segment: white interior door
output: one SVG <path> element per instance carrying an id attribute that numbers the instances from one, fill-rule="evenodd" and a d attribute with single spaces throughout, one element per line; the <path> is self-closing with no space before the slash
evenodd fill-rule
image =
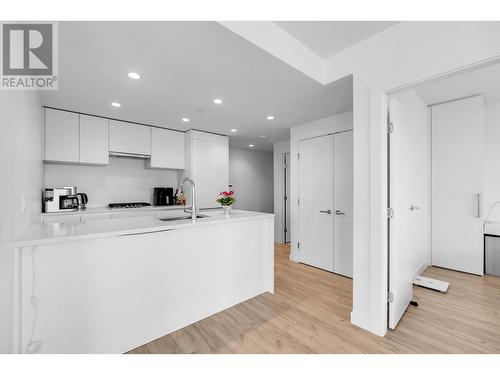
<path id="1" fill-rule="evenodd" d="M 483 224 L 482 213 L 483 171 L 484 135 L 484 105 L 482 95 L 431 107 L 432 109 L 432 265 L 482 275 L 483 271 Z"/>
<path id="2" fill-rule="evenodd" d="M 334 190 L 334 272 L 345 276 L 352 277 L 353 261 L 353 131 L 348 131 L 334 134 Z"/>
<path id="3" fill-rule="evenodd" d="M 421 262 L 429 263 L 429 203 L 428 199 L 429 183 L 429 150 L 428 113 L 427 107 L 413 91 L 409 91 L 394 97 L 390 98 L 390 121 L 393 125 L 394 129 L 390 135 L 389 148 L 389 186 L 390 192 L 389 203 L 393 211 L 393 216 L 390 220 L 389 245 L 389 290 L 392 295 L 392 300 L 389 304 L 389 328 L 394 329 L 406 310 L 413 297 L 413 281 Z"/>
<path id="4" fill-rule="evenodd" d="M 299 141 L 299 232 L 298 236 L 300 244 L 299 251 L 299 258 L 300 262 L 333 272 L 333 184 L 333 134 Z"/>
<path id="5" fill-rule="evenodd" d="M 284 235 L 285 239 L 285 243 L 290 242 L 290 198 L 289 200 L 290 194 L 290 153 L 285 153 L 284 156 L 285 163 L 284 176 L 284 184 L 285 196 L 286 198 L 284 202 L 284 209 L 285 207 L 284 214 L 284 224 L 285 231 Z"/>

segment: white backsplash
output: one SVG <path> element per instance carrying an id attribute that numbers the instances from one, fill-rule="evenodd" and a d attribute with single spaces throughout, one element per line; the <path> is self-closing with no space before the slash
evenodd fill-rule
<path id="1" fill-rule="evenodd" d="M 136 159 L 110 157 L 110 164 L 106 166 L 69 165 L 61 164 L 44 164 L 44 187 L 77 186 L 78 192 L 87 193 L 89 201 L 87 207 L 102 207 L 114 202 L 146 202 L 153 203 L 153 187 L 178 187 L 178 172 L 174 170 L 163 170 L 145 169 L 144 160 Z"/>

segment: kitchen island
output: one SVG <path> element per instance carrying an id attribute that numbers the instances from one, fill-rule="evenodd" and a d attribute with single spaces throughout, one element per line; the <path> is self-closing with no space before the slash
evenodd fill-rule
<path id="1" fill-rule="evenodd" d="M 178 212 L 167 213 L 165 222 L 156 217 L 142 217 L 92 221 L 81 223 L 59 223 L 34 225 L 13 244 L 14 268 L 13 353 L 123 353 L 262 293 L 274 293 L 273 215 L 236 210 L 227 219 L 220 210 L 202 212 L 206 216 L 193 223 L 189 220 L 171 220 Z"/>

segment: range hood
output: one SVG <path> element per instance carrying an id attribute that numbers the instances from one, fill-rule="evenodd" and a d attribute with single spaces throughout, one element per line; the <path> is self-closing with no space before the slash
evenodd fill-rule
<path id="1" fill-rule="evenodd" d="M 109 154 L 110 157 L 130 158 L 139 159 L 150 159 L 151 157 L 151 155 L 141 154 L 130 153 L 122 152 L 110 151 Z"/>

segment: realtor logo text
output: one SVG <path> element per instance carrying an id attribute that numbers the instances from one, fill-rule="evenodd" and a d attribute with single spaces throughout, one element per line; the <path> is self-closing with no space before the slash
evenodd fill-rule
<path id="1" fill-rule="evenodd" d="M 53 90 L 58 88 L 57 65 L 57 24 L 53 23 L 2 23 L 0 28 L 1 32 L 1 47 L 0 88 L 8 90 Z"/>

